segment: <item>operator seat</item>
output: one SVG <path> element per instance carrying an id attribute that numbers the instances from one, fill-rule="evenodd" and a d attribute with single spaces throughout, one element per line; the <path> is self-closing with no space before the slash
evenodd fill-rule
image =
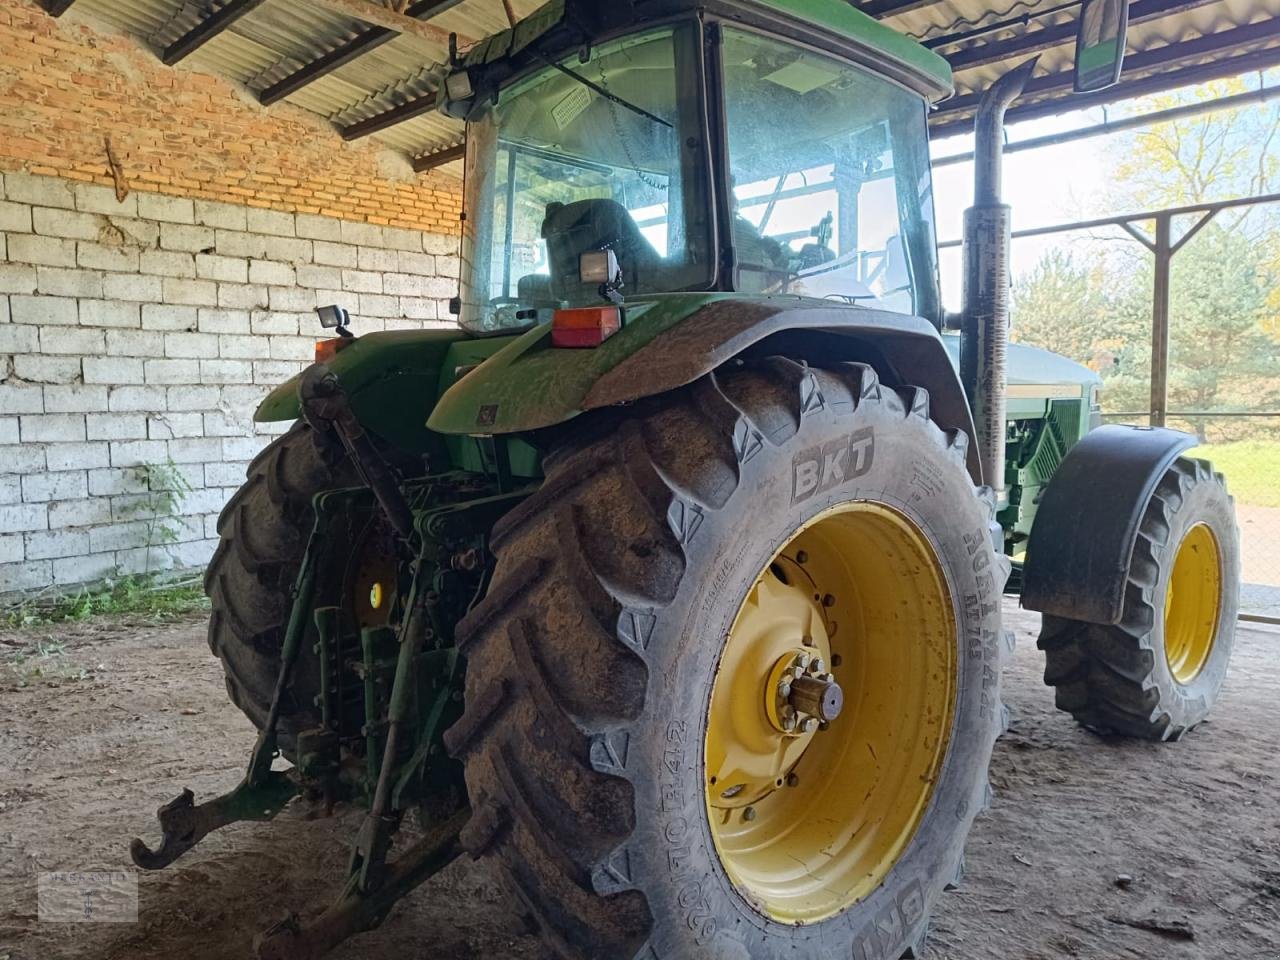
<path id="1" fill-rule="evenodd" d="M 613 199 L 597 198 L 568 203 L 552 202 L 547 205 L 541 233 L 547 245 L 552 290 L 557 298 L 568 299 L 581 295 L 579 276 L 579 257 L 584 252 L 611 249 L 615 252 L 626 287 L 634 290 L 638 285 L 652 289 L 658 287 L 653 276 L 665 266 L 665 261 L 648 242 L 627 210 Z"/>

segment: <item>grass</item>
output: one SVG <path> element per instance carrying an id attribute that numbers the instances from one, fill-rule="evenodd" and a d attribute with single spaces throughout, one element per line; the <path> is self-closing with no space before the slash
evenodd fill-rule
<path id="1" fill-rule="evenodd" d="M 1216 468 L 1226 476 L 1229 489 L 1239 504 L 1273 507 L 1280 507 L 1280 441 L 1245 440 L 1227 443 L 1211 444 L 1194 449 L 1190 455 L 1210 459 Z"/>
<path id="2" fill-rule="evenodd" d="M 91 678 L 92 674 L 88 669 L 71 661 L 65 649 L 65 642 L 51 638 L 40 638 L 24 646 L 0 664 L 0 678 L 9 675 L 18 688 L 24 688 L 38 682 L 55 684 L 64 681 L 83 681 Z"/>
<path id="3" fill-rule="evenodd" d="M 127 615 L 160 622 L 178 619 L 209 608 L 199 580 L 177 583 L 160 581 L 150 576 L 135 576 L 119 579 L 96 590 L 85 589 L 73 594 L 26 598 L 0 610 L 0 625 L 11 627 L 35 626 L 72 621 L 82 621 L 99 616 L 120 616 Z"/>

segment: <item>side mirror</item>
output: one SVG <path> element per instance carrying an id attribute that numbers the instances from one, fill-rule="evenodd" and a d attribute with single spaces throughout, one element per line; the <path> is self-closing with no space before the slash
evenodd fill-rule
<path id="1" fill-rule="evenodd" d="M 1078 29 L 1076 48 L 1074 89 L 1079 93 L 1092 92 L 1106 89 L 1119 81 L 1123 62 L 1129 13 L 1128 0 L 1083 0 Z"/>

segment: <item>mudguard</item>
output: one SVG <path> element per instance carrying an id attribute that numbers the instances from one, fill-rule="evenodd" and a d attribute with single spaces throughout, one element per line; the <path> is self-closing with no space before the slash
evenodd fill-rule
<path id="1" fill-rule="evenodd" d="M 940 426 L 973 436 L 972 421 L 960 382 L 937 330 L 924 318 L 794 296 L 752 297 L 723 294 L 666 294 L 628 305 L 624 328 L 595 349 L 558 349 L 551 346 L 549 324 L 529 331 L 448 390 L 432 412 L 427 426 L 442 434 L 504 434 L 529 432 L 562 423 L 584 412 L 633 402 L 682 387 L 738 356 L 755 352 L 776 352 L 816 362 L 855 360 L 872 364 L 886 381 L 925 387 L 931 395 L 931 415 Z M 969 469 L 976 482 L 981 477 L 974 447 L 970 444 Z"/>
<path id="2" fill-rule="evenodd" d="M 1103 624 L 1118 624 L 1123 612 L 1125 587 L 1139 524 L 1160 479 L 1181 453 L 1196 444 L 1194 436 L 1163 428 L 1106 425 L 1091 431 L 1068 452 L 1046 489 L 1031 530 L 1023 573 L 1022 605 L 1026 608 L 1065 618 Z"/>
<path id="3" fill-rule="evenodd" d="M 462 374 L 512 342 L 515 337 L 472 338 L 458 327 L 434 329 L 378 332 L 359 336 L 326 363 L 339 378 L 358 418 L 369 429 L 402 450 L 420 453 L 430 452 L 443 442 L 441 437 L 428 431 L 425 425 L 438 396 Z M 298 391 L 301 373 L 273 390 L 259 405 L 254 419 L 261 422 L 296 420 L 301 414 Z"/>

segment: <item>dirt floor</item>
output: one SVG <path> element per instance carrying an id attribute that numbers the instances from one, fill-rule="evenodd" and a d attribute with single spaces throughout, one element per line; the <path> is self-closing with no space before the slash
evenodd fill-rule
<path id="1" fill-rule="evenodd" d="M 1004 689 L 1015 719 L 993 762 L 996 805 L 978 824 L 969 844 L 967 882 L 944 899 L 932 929 L 929 957 L 957 960 L 1049 960 L 1053 958 L 1280 958 L 1280 631 L 1242 629 L 1226 691 L 1213 719 L 1179 745 L 1109 742 L 1085 733 L 1053 708 L 1051 693 L 1041 685 L 1034 616 L 1013 614 L 1020 650 Z M 212 836 L 164 873 L 142 875 L 139 924 L 38 923 L 35 875 L 43 871 L 118 868 L 128 864 L 127 841 L 136 834 L 156 840 L 152 811 L 187 785 L 202 799 L 235 785 L 254 737 L 247 721 L 225 701 L 218 665 L 208 656 L 202 622 L 155 626 L 99 621 L 0 634 L 0 960 L 246 958 L 253 934 L 294 907 L 317 906 L 333 893 L 357 819 L 352 814 L 311 822 L 291 807 L 274 823 L 237 825 Z M 351 941 L 333 955 L 344 960 L 533 958 L 542 956 L 535 940 L 509 910 L 488 867 L 459 861 L 401 905 L 381 929 Z"/>

